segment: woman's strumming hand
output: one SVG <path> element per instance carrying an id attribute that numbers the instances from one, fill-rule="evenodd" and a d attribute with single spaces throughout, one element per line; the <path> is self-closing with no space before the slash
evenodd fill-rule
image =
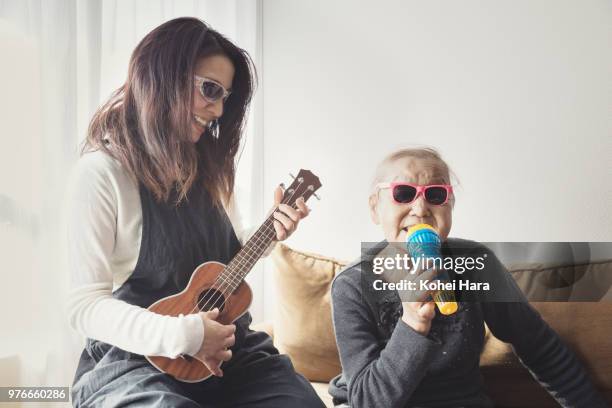
<path id="1" fill-rule="evenodd" d="M 234 324 L 224 325 L 216 321 L 220 311 L 216 308 L 210 311 L 199 313 L 204 325 L 204 339 L 198 352 L 193 356 L 205 364 L 212 374 L 219 377 L 223 377 L 223 372 L 220 367 L 223 361 L 229 361 L 232 356 L 232 351 L 228 349 L 235 344 L 235 332 L 236 328 Z"/>

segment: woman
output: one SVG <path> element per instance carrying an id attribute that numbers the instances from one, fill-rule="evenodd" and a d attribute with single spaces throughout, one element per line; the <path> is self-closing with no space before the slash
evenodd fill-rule
<path id="1" fill-rule="evenodd" d="M 237 253 L 245 236 L 233 200 L 235 161 L 253 89 L 253 68 L 247 53 L 195 18 L 179 18 L 158 26 L 139 43 L 131 57 L 127 81 L 93 117 L 84 150 L 74 172 L 69 198 L 68 252 L 73 284 L 69 307 L 71 325 L 88 338 L 76 373 L 72 396 L 74 406 L 263 407 L 322 407 L 322 403 L 308 382 L 294 371 L 289 358 L 279 355 L 268 336 L 248 329 L 251 319 L 248 313 L 230 326 L 215 322 L 218 310 L 178 317 L 162 316 L 145 309 L 157 300 L 184 290 L 193 270 L 206 260 L 227 263 Z M 182 383 L 158 371 L 144 359 L 143 355 L 172 357 L 190 355 L 201 360 L 215 375 L 202 383 Z M 283 194 L 279 187 L 275 193 L 274 227 L 278 241 L 287 238 L 309 211 L 301 199 L 295 209 L 280 203 Z"/>

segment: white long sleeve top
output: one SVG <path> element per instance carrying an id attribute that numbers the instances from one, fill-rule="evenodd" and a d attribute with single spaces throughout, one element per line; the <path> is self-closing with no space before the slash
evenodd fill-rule
<path id="1" fill-rule="evenodd" d="M 66 256 L 71 278 L 71 287 L 67 307 L 71 326 L 84 336 L 111 344 L 127 351 L 143 355 L 175 357 L 181 354 L 193 355 L 200 349 L 204 336 L 204 325 L 197 314 L 175 317 L 161 315 L 112 297 L 112 292 L 120 287 L 130 276 L 135 269 L 140 248 L 142 227 L 142 212 L 138 184 L 119 162 L 101 151 L 84 154 L 76 164 L 69 183 L 66 205 Z M 242 229 L 241 219 L 234 200 L 225 209 L 239 239 L 243 244 L 251 231 Z"/>

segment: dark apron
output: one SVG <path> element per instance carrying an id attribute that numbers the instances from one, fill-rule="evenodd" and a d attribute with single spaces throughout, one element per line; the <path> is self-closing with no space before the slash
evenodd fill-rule
<path id="1" fill-rule="evenodd" d="M 215 261 L 226 264 L 231 260 L 241 247 L 228 217 L 223 209 L 214 206 L 208 193 L 203 187 L 191 192 L 187 202 L 183 201 L 179 206 L 166 203 L 158 203 L 146 188 L 140 188 L 142 207 L 142 238 L 139 256 L 134 272 L 124 284 L 112 294 L 115 298 L 146 308 L 159 299 L 178 293 L 186 287 L 195 268 L 204 262 Z"/>

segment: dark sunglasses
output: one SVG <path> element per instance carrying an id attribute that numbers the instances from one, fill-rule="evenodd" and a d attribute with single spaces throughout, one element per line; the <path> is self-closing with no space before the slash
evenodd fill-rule
<path id="1" fill-rule="evenodd" d="M 389 183 L 380 183 L 376 185 L 378 189 L 390 188 L 392 191 L 392 196 L 395 202 L 399 204 L 406 204 L 411 203 L 416 200 L 419 195 L 422 194 L 428 203 L 434 205 L 443 205 L 447 203 L 453 190 L 451 185 L 420 185 L 402 182 L 393 182 Z"/>
<path id="2" fill-rule="evenodd" d="M 202 77 L 195 75 L 195 83 L 203 98 L 209 102 L 214 103 L 221 99 L 225 102 L 232 92 L 227 90 L 221 84 L 214 80 L 208 78 Z"/>

